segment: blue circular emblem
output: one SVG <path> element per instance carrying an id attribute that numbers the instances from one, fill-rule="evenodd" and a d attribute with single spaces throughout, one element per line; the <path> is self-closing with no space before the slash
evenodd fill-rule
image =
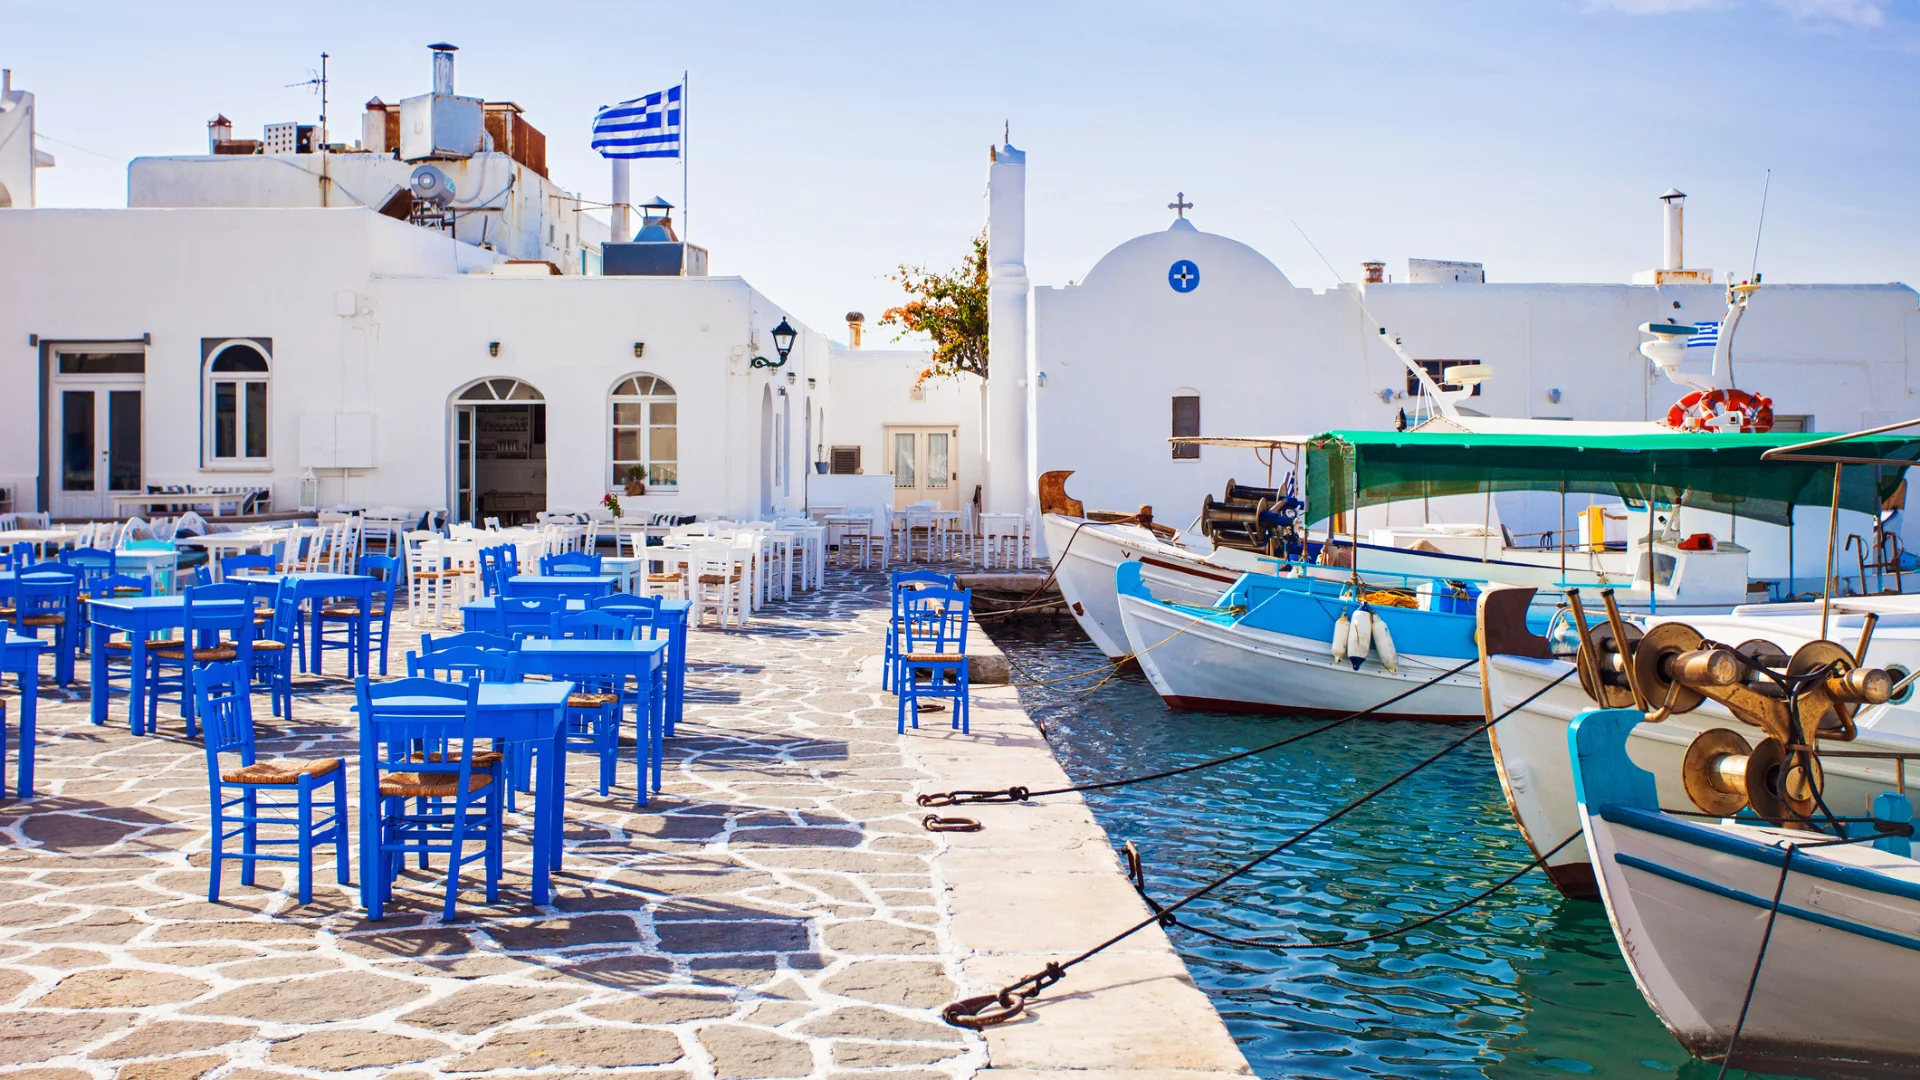
<path id="1" fill-rule="evenodd" d="M 1200 283 L 1200 272 L 1197 264 L 1190 260 L 1184 259 L 1173 262 L 1168 273 L 1168 282 L 1177 293 L 1188 293 L 1194 291 Z"/>

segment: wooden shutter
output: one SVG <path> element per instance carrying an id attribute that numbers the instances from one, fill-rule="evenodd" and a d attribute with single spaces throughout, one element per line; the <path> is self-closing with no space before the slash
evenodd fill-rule
<path id="1" fill-rule="evenodd" d="M 830 473 L 840 475 L 858 474 L 861 470 L 861 446 L 837 446 L 830 449 Z"/>
<path id="2" fill-rule="evenodd" d="M 1197 436 L 1201 434 L 1200 421 L 1200 398 L 1196 396 L 1177 396 L 1172 398 L 1171 431 L 1172 436 Z M 1196 445 L 1173 445 L 1172 450 L 1172 459 L 1199 459 L 1200 447 Z"/>

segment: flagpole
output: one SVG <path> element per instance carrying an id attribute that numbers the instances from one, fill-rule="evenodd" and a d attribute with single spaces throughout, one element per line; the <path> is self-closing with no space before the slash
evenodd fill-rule
<path id="1" fill-rule="evenodd" d="M 683 77 L 681 105 L 680 141 L 679 145 L 683 177 L 681 235 L 682 242 L 688 242 L 690 238 L 688 199 L 687 164 L 688 154 L 689 82 L 689 72 L 683 69 Z"/>

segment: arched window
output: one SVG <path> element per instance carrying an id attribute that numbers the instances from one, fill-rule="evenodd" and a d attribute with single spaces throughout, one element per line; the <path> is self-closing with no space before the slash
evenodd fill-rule
<path id="1" fill-rule="evenodd" d="M 470 403 L 481 402 L 540 401 L 544 400 L 542 393 L 530 385 L 513 378 L 500 377 L 481 380 L 461 392 L 457 400 Z"/>
<path id="2" fill-rule="evenodd" d="M 268 457 L 268 405 L 269 361 L 253 343 L 231 343 L 213 352 L 206 369 L 204 415 L 207 421 L 207 456 L 215 462 L 264 462 Z"/>
<path id="3" fill-rule="evenodd" d="M 664 379 L 646 374 L 636 374 L 618 381 L 610 396 L 611 456 L 611 483 L 616 487 L 629 481 L 629 470 L 638 469 L 634 476 L 644 476 L 649 489 L 677 489 L 677 400 L 674 389 Z"/>
<path id="4" fill-rule="evenodd" d="M 1188 388 L 1182 388 L 1175 391 L 1171 399 L 1171 435 L 1175 437 L 1195 437 L 1201 435 L 1200 416 L 1200 397 L 1198 391 Z M 1171 457 L 1176 460 L 1197 460 L 1200 456 L 1200 447 L 1196 444 L 1173 444 Z"/>

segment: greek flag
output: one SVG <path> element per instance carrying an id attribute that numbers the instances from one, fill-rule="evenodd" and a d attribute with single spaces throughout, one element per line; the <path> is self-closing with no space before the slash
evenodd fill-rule
<path id="1" fill-rule="evenodd" d="M 1687 348 L 1716 348 L 1721 325 L 1720 321 L 1704 321 L 1695 323 L 1696 333 L 1688 338 Z"/>
<path id="2" fill-rule="evenodd" d="M 608 158 L 678 158 L 681 154 L 682 118 L 682 87 L 677 85 L 668 89 L 603 108 L 595 114 L 592 131 L 592 147 Z"/>

